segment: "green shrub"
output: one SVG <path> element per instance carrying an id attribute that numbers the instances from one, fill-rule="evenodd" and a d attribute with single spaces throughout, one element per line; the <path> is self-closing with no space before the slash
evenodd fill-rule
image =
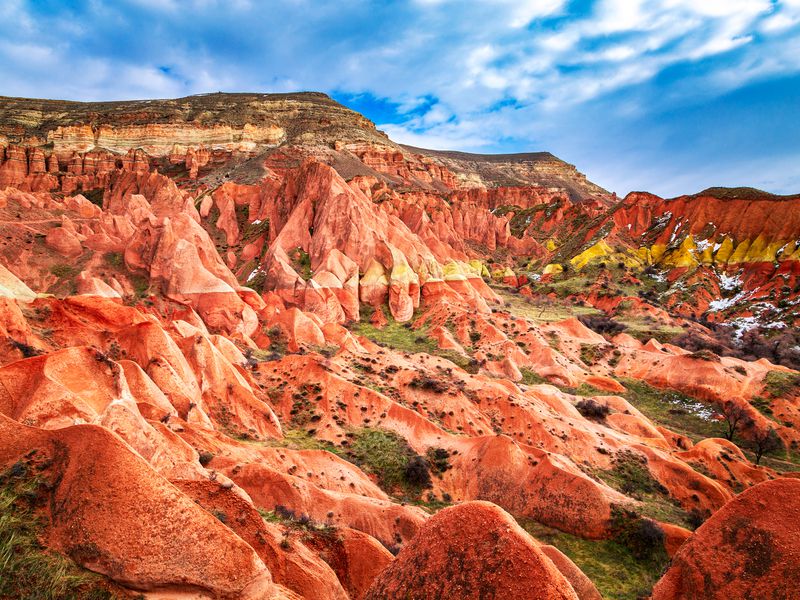
<path id="1" fill-rule="evenodd" d="M 777 371 L 769 371 L 764 378 L 763 382 L 765 386 L 765 390 L 771 397 L 782 397 L 798 393 L 800 386 L 800 373 L 793 373 Z"/>
<path id="2" fill-rule="evenodd" d="M 115 267 L 120 267 L 124 266 L 124 257 L 123 253 L 119 252 L 106 253 L 105 258 L 107 263 Z"/>
<path id="3" fill-rule="evenodd" d="M 288 253 L 294 270 L 306 281 L 312 278 L 312 274 L 311 263 L 309 255 L 301 247 L 297 247 Z"/>
<path id="4" fill-rule="evenodd" d="M 402 437 L 391 431 L 374 428 L 364 428 L 353 432 L 350 449 L 345 456 L 364 470 L 375 475 L 381 488 L 390 493 L 399 493 L 413 497 L 418 497 L 422 490 L 431 487 L 430 468 L 427 460 L 416 453 Z"/>
<path id="5" fill-rule="evenodd" d="M 53 265 L 50 269 L 51 274 L 52 274 L 59 278 L 71 278 L 76 276 L 80 273 L 80 269 L 72 265 L 62 264 Z"/>
<path id="6" fill-rule="evenodd" d="M 27 466 L 19 462 L 10 469 L 0 475 L 0 598 L 24 598 L 28 600 L 58 600 L 66 598 L 76 600 L 96 600 L 116 598 L 106 586 L 104 578 L 83 569 L 67 558 L 47 550 L 39 541 L 44 522 L 36 513 L 36 508 L 47 500 L 41 481 L 29 475 Z"/>
<path id="7" fill-rule="evenodd" d="M 655 521 L 641 517 L 635 512 L 616 505 L 612 505 L 610 529 L 615 540 L 626 546 L 637 559 L 644 560 L 652 560 L 662 558 L 666 553 L 664 545 L 665 536 L 663 531 Z"/>
<path id="8" fill-rule="evenodd" d="M 596 586 L 603 598 L 612 598 L 616 600 L 637 600 L 648 597 L 653 585 L 659 578 L 669 559 L 665 553 L 650 560 L 643 560 L 635 556 L 629 548 L 615 539 L 593 540 L 585 539 L 544 526 L 529 519 L 520 519 L 520 524 L 540 542 L 553 545 L 569 557 L 591 580 Z"/>

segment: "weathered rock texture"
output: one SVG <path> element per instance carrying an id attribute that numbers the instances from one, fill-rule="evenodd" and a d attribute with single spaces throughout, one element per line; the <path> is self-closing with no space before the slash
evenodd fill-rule
<path id="1" fill-rule="evenodd" d="M 396 145 L 364 118 L 320 94 L 213 94 L 174 100 L 88 104 L 3 98 L 0 104 L 0 468 L 35 473 L 49 483 L 42 538 L 48 547 L 132 590 L 175 596 L 287 598 L 486 597 L 598 598 L 596 588 L 565 555 L 530 538 L 510 517 L 527 518 L 585 539 L 619 537 L 613 518 L 622 510 L 645 515 L 655 501 L 672 520 L 661 525 L 673 565 L 655 592 L 662 595 L 738 593 L 753 584 L 764 597 L 780 593 L 798 542 L 768 525 L 783 522 L 791 500 L 773 502 L 794 485 L 727 440 L 707 436 L 696 443 L 637 410 L 631 388 L 646 382 L 667 403 L 680 391 L 709 431 L 721 436 L 718 415 L 734 406 L 744 415 L 734 440 L 745 446 L 772 429 L 780 441 L 769 466 L 788 470 L 782 459 L 800 443 L 798 372 L 771 362 L 696 352 L 648 338 L 645 332 L 684 331 L 709 339 L 713 330 L 682 316 L 705 314 L 718 320 L 758 318 L 769 304 L 783 325 L 796 324 L 798 198 L 778 198 L 747 190 L 715 190 L 671 200 L 635 193 L 620 201 L 550 153 L 492 156 L 430 151 Z M 377 432 L 408 459 L 397 483 L 354 449 L 361 434 Z M 738 513 L 752 513 L 774 561 L 748 564 L 746 542 L 726 532 Z M 571 315 L 591 311 L 629 320 L 629 332 L 591 328 Z M 705 573 L 723 551 L 736 559 L 724 577 Z M 711 517 L 686 543 L 690 523 Z M 434 515 L 422 505 L 453 505 Z"/>

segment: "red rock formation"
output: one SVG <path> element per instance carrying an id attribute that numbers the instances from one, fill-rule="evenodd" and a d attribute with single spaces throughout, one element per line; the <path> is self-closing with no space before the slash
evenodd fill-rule
<path id="1" fill-rule="evenodd" d="M 400 553 L 394 562 L 376 579 L 366 596 L 367 599 L 422 598 L 450 598 L 467 599 L 489 597 L 545 599 L 549 600 L 575 598 L 579 597 L 568 581 L 525 531 L 506 513 L 492 504 L 483 502 L 471 502 L 443 510 L 431 518 L 414 541 Z"/>
<path id="2" fill-rule="evenodd" d="M 51 482 L 49 506 L 60 507 L 49 513 L 48 543 L 80 564 L 137 590 L 179 593 L 198 591 L 226 598 L 253 598 L 280 597 L 281 593 L 264 564 L 252 549 L 211 514 L 203 510 L 155 472 L 114 435 L 99 426 L 77 426 L 51 432 L 23 426 L 0 414 L 0 462 L 7 466 L 30 455 L 31 449 L 36 449 L 35 464 L 42 469 L 41 475 Z M 131 489 L 139 490 L 135 495 L 129 493 Z"/>
<path id="3" fill-rule="evenodd" d="M 682 547 L 673 559 L 669 569 L 652 591 L 654 600 L 678 599 L 772 597 L 790 598 L 800 596 L 800 564 L 797 560 L 797 542 L 798 534 L 794 516 L 800 508 L 800 482 L 793 479 L 780 479 L 756 485 L 727 504 L 700 527 Z"/>
<path id="4" fill-rule="evenodd" d="M 529 538 L 501 508 L 584 538 L 608 538 L 613 505 L 648 508 L 602 482 L 624 456 L 635 456 L 664 500 L 711 517 L 690 539 L 681 517 L 661 525 L 674 569 L 689 569 L 687 592 L 669 572 L 658 588 L 666 598 L 710 587 L 735 595 L 752 582 L 765 595 L 783 588 L 772 573 L 753 573 L 731 532 L 713 543 L 732 551 L 736 564 L 728 579 L 697 574 L 719 559 L 710 547 L 693 556 L 715 519 L 778 476 L 723 439 L 698 440 L 669 430 L 639 411 L 625 378 L 684 393 L 718 411 L 725 402 L 741 407 L 751 419 L 736 440 L 772 426 L 790 451 L 800 442 L 800 404 L 793 371 L 768 363 L 694 352 L 646 338 L 684 330 L 714 343 L 714 331 L 675 314 L 760 318 L 767 302 L 791 325 L 800 267 L 795 199 L 723 190 L 669 201 L 637 193 L 620 202 L 547 153 L 490 157 L 398 147 L 362 118 L 321 95 L 213 95 L 114 108 L 6 99 L 0 110 L 0 424 L 0 463 L 12 464 L 35 448 L 55 499 L 73 512 L 47 512 L 47 546 L 135 590 L 237 597 L 472 597 L 493 589 L 494 595 L 599 598 L 596 588 L 566 556 Z M 350 450 L 353 439 L 374 428 L 383 431 L 432 472 L 430 486 L 413 491 L 390 485 Z M 599 333 L 570 315 L 598 310 L 629 324 L 628 334 Z M 462 503 L 432 516 L 412 502 Z M 780 542 L 775 555 L 790 556 L 791 542 L 758 525 Z M 778 510 L 766 499 L 746 510 L 760 515 Z M 149 496 L 139 503 L 119 486 L 136 486 Z M 280 523 L 260 518 L 259 509 L 285 515 Z M 720 299 L 748 305 L 718 310 Z M 362 325 L 366 304 L 373 328 Z M 396 560 L 385 548 L 402 548 Z"/>

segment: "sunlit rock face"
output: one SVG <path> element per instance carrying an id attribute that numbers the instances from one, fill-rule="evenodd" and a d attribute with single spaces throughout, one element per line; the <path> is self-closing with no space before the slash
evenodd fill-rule
<path id="1" fill-rule="evenodd" d="M 762 596 L 793 594 L 782 574 L 798 541 L 774 529 L 791 507 L 790 454 L 800 441 L 800 385 L 792 334 L 797 323 L 799 199 L 723 187 L 670 200 L 635 192 L 621 201 L 548 152 L 494 156 L 425 150 L 395 144 L 365 118 L 320 94 L 215 94 L 172 100 L 88 104 L 3 98 L 0 106 L 0 342 L 0 472 L 41 480 L 41 543 L 121 590 L 154 595 L 243 598 L 531 597 L 592 599 L 617 593 L 612 576 L 593 581 L 561 550 L 614 547 L 642 570 L 646 588 L 673 557 L 654 598 L 735 596 L 752 585 Z M 748 563 L 749 544 L 729 532 L 741 514 L 752 515 L 773 562 Z M 722 549 L 735 559 L 729 570 L 709 575 Z M 710 322 L 736 325 L 728 338 Z"/>

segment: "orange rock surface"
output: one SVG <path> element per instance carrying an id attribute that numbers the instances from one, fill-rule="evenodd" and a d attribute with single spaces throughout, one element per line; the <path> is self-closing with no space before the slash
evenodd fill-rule
<path id="1" fill-rule="evenodd" d="M 760 484 L 746 491 L 716 513 L 694 533 L 673 558 L 670 568 L 653 589 L 653 600 L 675 599 L 773 597 L 791 598 L 800 595 L 800 584 L 796 526 L 793 517 L 800 508 L 800 482 L 794 479 L 780 479 Z"/>
<path id="2" fill-rule="evenodd" d="M 546 600 L 579 598 L 565 577 L 525 531 L 507 514 L 493 504 L 482 502 L 469 502 L 442 511 L 429 520 L 418 536 L 375 581 L 366 595 L 367 599 L 448 597 L 468 599 L 488 597 L 516 598 L 521 597 Z"/>
<path id="3" fill-rule="evenodd" d="M 620 201 L 550 153 L 486 156 L 419 149 L 395 144 L 366 119 L 320 94 L 214 94 L 152 103 L 104 105 L 13 99 L 0 104 L 0 473 L 17 468 L 48 483 L 41 538 L 46 547 L 126 588 L 158 597 L 303 598 L 600 598 L 597 588 L 561 550 L 534 541 L 513 519 L 522 517 L 590 541 L 619 536 L 611 521 L 617 507 L 659 521 L 672 565 L 656 588 L 654 598 L 723 597 L 793 597 L 798 545 L 791 518 L 796 491 L 789 460 L 800 444 L 800 378 L 792 363 L 800 273 L 798 197 L 775 197 L 755 190 L 717 189 L 669 200 L 638 192 Z M 736 325 L 731 344 L 747 342 L 760 359 L 724 346 L 715 322 Z M 754 464 L 753 442 L 771 428 L 780 442 Z M 743 415 L 731 442 L 723 439 L 722 413 L 735 406 Z M 387 445 L 363 448 L 370 434 Z M 747 341 L 751 327 L 766 340 Z M 694 534 L 687 527 L 707 518 Z"/>

